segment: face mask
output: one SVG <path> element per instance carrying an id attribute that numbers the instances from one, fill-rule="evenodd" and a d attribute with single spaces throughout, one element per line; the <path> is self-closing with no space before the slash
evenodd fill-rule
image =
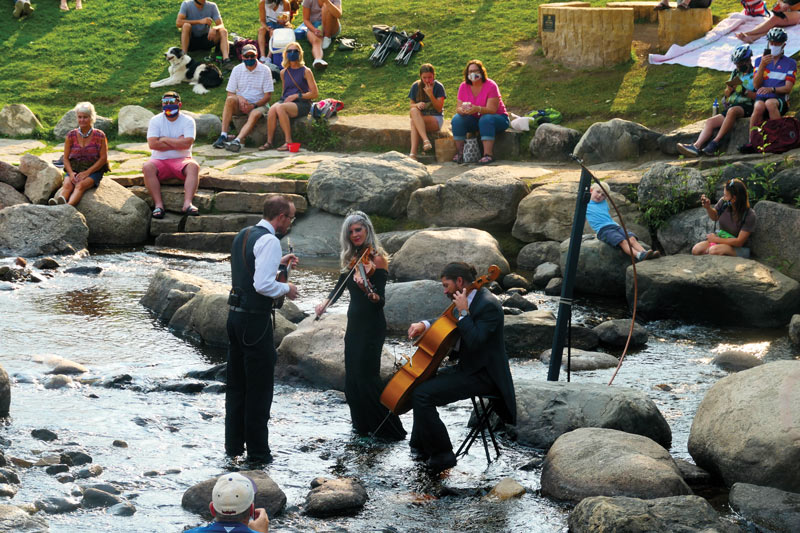
<path id="1" fill-rule="evenodd" d="M 782 54 L 785 47 L 785 43 L 781 45 L 770 45 L 771 47 L 772 55 L 776 56 Z"/>
<path id="2" fill-rule="evenodd" d="M 254 58 L 247 58 L 243 60 L 243 62 L 247 67 L 251 67 L 255 65 L 256 63 L 256 59 Z"/>
<path id="3" fill-rule="evenodd" d="M 481 79 L 481 74 L 477 72 L 472 72 L 468 74 L 468 78 L 472 81 L 476 81 L 480 79 Z"/>
<path id="4" fill-rule="evenodd" d="M 299 50 L 293 49 L 286 52 L 286 54 L 287 60 L 292 61 L 298 61 L 300 57 L 300 53 Z"/>
<path id="5" fill-rule="evenodd" d="M 169 117 L 178 116 L 180 109 L 180 104 L 162 104 L 162 109 L 166 116 Z"/>

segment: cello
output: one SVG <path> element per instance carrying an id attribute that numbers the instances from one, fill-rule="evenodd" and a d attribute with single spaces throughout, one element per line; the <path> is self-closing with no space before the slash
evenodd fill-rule
<path id="1" fill-rule="evenodd" d="M 411 407 L 410 402 L 411 394 L 416 386 L 429 379 L 435 374 L 445 357 L 449 354 L 459 337 L 457 329 L 457 318 L 452 314 L 456 303 L 452 303 L 441 315 L 413 344 L 418 347 L 408 362 L 403 365 L 388 382 L 381 395 L 380 402 L 394 414 L 400 415 L 409 411 Z M 479 277 L 466 287 L 467 293 L 480 288 L 497 279 L 501 272 L 499 266 L 491 265 L 488 270 L 488 274 Z"/>

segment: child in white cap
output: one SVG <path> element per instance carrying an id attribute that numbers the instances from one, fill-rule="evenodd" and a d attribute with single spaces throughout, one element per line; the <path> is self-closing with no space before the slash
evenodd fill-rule
<path id="1" fill-rule="evenodd" d="M 256 509 L 254 504 L 255 492 L 255 485 L 252 480 L 238 473 L 229 473 L 221 476 L 217 481 L 212 492 L 212 500 L 209 506 L 211 514 L 215 517 L 215 521 L 207 526 L 191 529 L 184 533 L 268 533 L 269 527 L 269 520 L 265 509 L 261 508 Z"/>

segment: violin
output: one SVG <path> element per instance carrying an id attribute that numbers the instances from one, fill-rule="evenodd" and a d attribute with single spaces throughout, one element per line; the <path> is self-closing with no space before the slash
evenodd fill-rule
<path id="1" fill-rule="evenodd" d="M 400 415 L 410 410 L 411 406 L 411 394 L 418 385 L 433 377 L 444 359 L 449 354 L 459 337 L 457 329 L 457 319 L 453 313 L 456 303 L 452 303 L 441 315 L 413 344 L 418 347 L 411 359 L 399 369 L 387 384 L 380 397 L 380 402 L 394 414 Z M 499 266 L 493 265 L 488 268 L 488 274 L 478 278 L 465 288 L 467 294 L 474 289 L 478 289 L 497 279 L 501 272 Z"/>
<path id="2" fill-rule="evenodd" d="M 369 279 L 375 273 L 375 267 L 373 260 L 376 255 L 372 247 L 367 246 L 361 256 L 353 258 L 348 265 L 349 272 L 347 276 L 353 275 L 356 282 L 361 286 L 363 281 L 363 290 L 370 296 L 376 293 Z M 335 300 L 347 284 L 343 282 L 336 292 L 331 298 L 327 299 L 324 305 L 316 313 L 315 320 L 319 320 L 330 305 L 331 301 Z"/>
<path id="3" fill-rule="evenodd" d="M 276 277 L 276 281 L 283 283 L 288 283 L 290 273 L 291 269 L 291 261 L 289 261 L 289 264 L 285 266 L 280 264 Z M 273 309 L 280 309 L 284 304 L 285 299 L 285 295 L 283 295 L 278 297 L 273 300 Z M 293 248 L 290 241 L 287 238 L 288 251 L 291 255 L 293 252 Z"/>

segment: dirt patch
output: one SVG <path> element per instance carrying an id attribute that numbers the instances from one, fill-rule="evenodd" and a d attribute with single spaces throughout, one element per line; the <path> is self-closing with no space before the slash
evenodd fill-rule
<path id="1" fill-rule="evenodd" d="M 661 53 L 658 49 L 658 23 L 638 23 L 634 24 L 633 47 L 637 57 L 642 64 L 647 64 L 648 55 L 651 53 Z"/>

